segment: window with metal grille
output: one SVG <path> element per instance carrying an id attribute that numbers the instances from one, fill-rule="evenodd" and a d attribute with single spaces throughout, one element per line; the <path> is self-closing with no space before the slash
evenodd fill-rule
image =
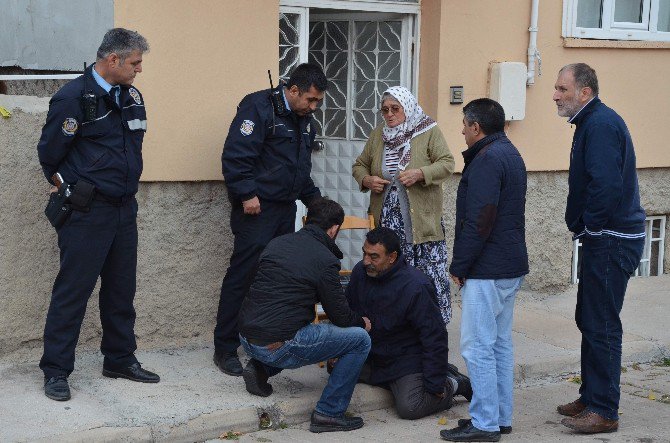
<path id="1" fill-rule="evenodd" d="M 664 268 L 665 237 L 666 225 L 666 216 L 651 216 L 646 218 L 645 227 L 645 245 L 640 263 L 634 275 L 644 277 L 662 275 Z M 572 264 L 571 281 L 574 285 L 579 282 L 579 262 L 581 258 L 581 240 L 573 240 L 573 253 Z"/>
<path id="2" fill-rule="evenodd" d="M 378 101 L 385 88 L 401 85 L 401 39 L 402 21 L 319 20 L 310 22 L 309 43 L 309 61 L 321 66 L 329 81 L 329 86 L 322 105 L 314 114 L 319 134 L 324 137 L 354 140 L 364 140 L 379 122 L 378 109 L 379 105 Z"/>

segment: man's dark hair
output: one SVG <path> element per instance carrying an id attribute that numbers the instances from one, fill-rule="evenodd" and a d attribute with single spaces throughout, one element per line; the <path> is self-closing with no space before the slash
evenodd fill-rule
<path id="1" fill-rule="evenodd" d="M 344 211 L 340 204 L 325 197 L 318 197 L 309 204 L 305 225 L 314 224 L 326 231 L 335 225 L 341 225 L 344 220 Z"/>
<path id="2" fill-rule="evenodd" d="M 496 101 L 488 98 L 481 98 L 470 101 L 463 109 L 463 112 L 466 123 L 470 126 L 476 122 L 478 123 L 482 131 L 485 135 L 490 135 L 495 133 L 504 131 L 505 119 L 505 115 L 504 110 L 500 104 Z"/>
<path id="3" fill-rule="evenodd" d="M 112 53 L 116 53 L 123 62 L 134 51 L 138 51 L 144 53 L 149 51 L 149 46 L 146 39 L 141 35 L 135 31 L 122 28 L 112 28 L 104 35 L 103 40 L 97 51 L 97 59 L 100 61 Z"/>
<path id="4" fill-rule="evenodd" d="M 301 93 L 308 92 L 312 85 L 320 92 L 326 91 L 328 84 L 327 79 L 322 69 L 318 65 L 310 63 L 304 63 L 297 66 L 286 83 L 286 87 L 290 88 L 294 85 L 296 85 Z"/>
<path id="5" fill-rule="evenodd" d="M 584 87 L 589 87 L 592 91 L 592 95 L 595 96 L 599 94 L 599 89 L 597 76 L 595 70 L 585 63 L 575 63 L 564 66 L 559 72 L 559 75 L 567 70 L 572 72 L 577 88 L 580 89 Z"/>
<path id="6" fill-rule="evenodd" d="M 392 229 L 385 227 L 378 227 L 367 232 L 366 239 L 371 245 L 382 244 L 386 250 L 387 254 L 391 254 L 393 252 L 400 254 L 400 241 L 398 236 Z"/>

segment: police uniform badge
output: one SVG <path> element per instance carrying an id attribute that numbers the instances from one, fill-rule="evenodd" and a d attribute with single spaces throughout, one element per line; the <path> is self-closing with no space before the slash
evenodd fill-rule
<path id="1" fill-rule="evenodd" d="M 139 93 L 135 88 L 131 87 L 128 92 L 130 93 L 128 94 L 132 97 L 136 104 L 138 104 L 138 105 L 142 103 L 141 98 Z"/>
<path id="2" fill-rule="evenodd" d="M 76 133 L 78 129 L 78 123 L 76 119 L 74 118 L 66 118 L 62 125 L 62 133 L 66 136 L 74 136 Z"/>
<path id="3" fill-rule="evenodd" d="M 247 136 L 253 133 L 255 123 L 253 121 L 249 120 L 244 120 L 241 125 L 240 130 L 240 132 L 245 136 Z"/>

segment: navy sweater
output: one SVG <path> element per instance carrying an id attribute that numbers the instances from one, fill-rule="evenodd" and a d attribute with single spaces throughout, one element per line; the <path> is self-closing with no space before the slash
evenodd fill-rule
<path id="1" fill-rule="evenodd" d="M 485 137 L 463 152 L 465 167 L 457 192 L 455 233 L 453 257 L 449 273 L 460 278 L 493 279 L 516 278 L 528 273 L 528 258 L 525 239 L 525 206 L 527 179 L 525 164 L 518 151 L 504 133 L 500 132 Z"/>
<path id="2" fill-rule="evenodd" d="M 645 211 L 640 204 L 635 155 L 631 136 L 622 118 L 615 111 L 604 105 L 597 96 L 569 121 L 576 125 L 572 147 L 569 174 L 569 190 L 565 215 L 565 220 L 569 230 L 577 237 L 584 235 L 613 235 L 624 238 L 639 238 L 644 236 Z"/>

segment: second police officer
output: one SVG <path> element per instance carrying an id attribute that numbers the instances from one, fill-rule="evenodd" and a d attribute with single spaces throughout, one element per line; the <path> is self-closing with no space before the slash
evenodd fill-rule
<path id="1" fill-rule="evenodd" d="M 327 79 L 319 66 L 306 63 L 297 66 L 286 83 L 275 88 L 258 91 L 244 97 L 231 124 L 222 155 L 222 169 L 231 205 L 230 227 L 234 237 L 233 253 L 222 284 L 214 338 L 215 349 L 214 362 L 226 375 L 241 376 L 243 369 L 237 355 L 237 349 L 240 345 L 237 322 L 239 310 L 251 283 L 260 254 L 272 238 L 295 231 L 296 202 L 299 198 L 307 206 L 312 199 L 321 195 L 311 178 L 311 154 L 315 141 L 316 129 L 311 116 L 323 98 L 327 85 Z"/>

